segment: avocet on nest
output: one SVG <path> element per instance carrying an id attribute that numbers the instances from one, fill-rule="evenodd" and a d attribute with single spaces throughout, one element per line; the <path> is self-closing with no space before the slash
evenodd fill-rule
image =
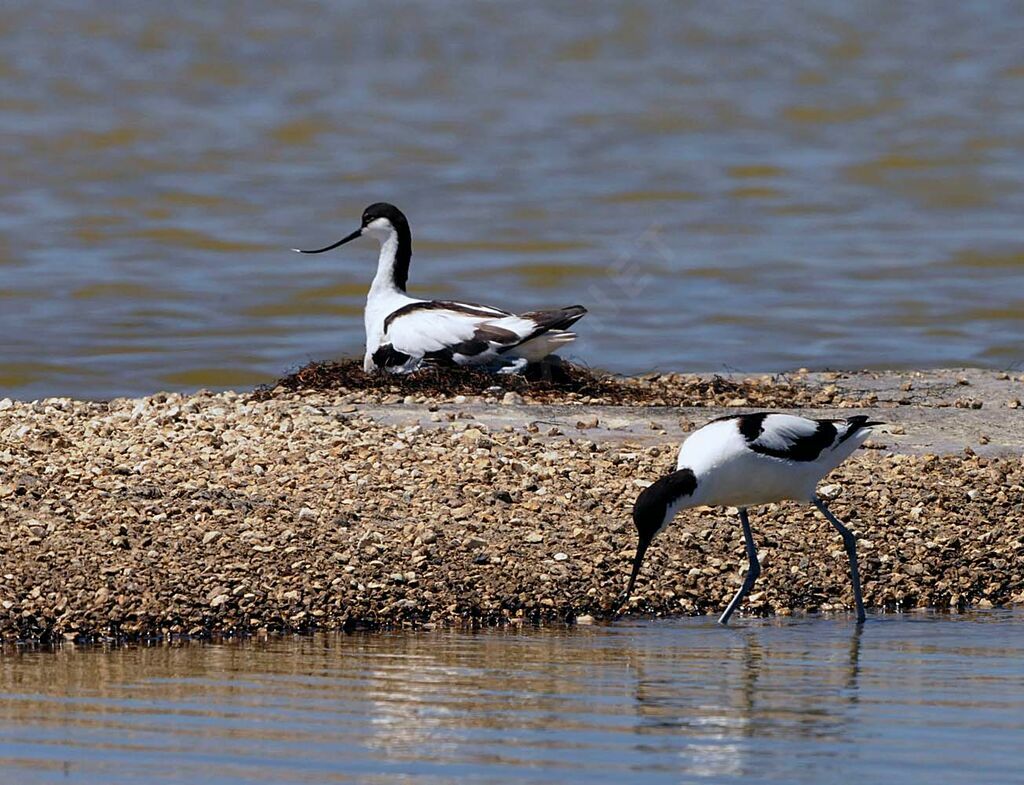
<path id="1" fill-rule="evenodd" d="M 870 433 L 871 426 L 882 424 L 860 415 L 841 420 L 811 419 L 782 413 L 756 413 L 719 418 L 695 431 L 683 442 L 678 456 L 677 470 L 657 480 L 640 494 L 634 505 L 633 516 L 639 540 L 629 584 L 622 600 L 624 604 L 632 593 L 645 553 L 656 534 L 671 522 L 679 510 L 699 506 L 737 506 L 744 535 L 749 568 L 741 587 L 718 620 L 725 625 L 761 573 L 747 512 L 747 507 L 786 500 L 813 503 L 842 536 L 849 561 L 857 621 L 865 619 L 854 536 L 827 508 L 816 493 L 817 483 L 855 451 Z"/>
<path id="2" fill-rule="evenodd" d="M 576 305 L 560 309 L 515 314 L 493 307 L 461 302 L 417 299 L 407 295 L 406 288 L 412 249 L 411 233 L 405 214 L 389 203 L 374 203 L 364 210 L 360 228 L 332 245 L 314 250 L 293 249 L 307 255 L 331 250 L 364 235 L 377 239 L 381 245 L 377 271 L 370 288 L 364 313 L 366 340 L 364 368 L 367 372 L 384 369 L 395 372 L 412 371 L 424 364 L 493 366 L 505 372 L 521 370 L 529 363 L 539 361 L 573 341 L 576 336 L 567 329 L 587 312 L 584 307 Z"/>

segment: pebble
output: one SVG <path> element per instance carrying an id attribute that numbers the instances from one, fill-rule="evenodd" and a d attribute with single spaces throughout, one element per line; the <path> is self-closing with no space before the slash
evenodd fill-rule
<path id="1" fill-rule="evenodd" d="M 636 545 L 630 510 L 638 491 L 670 468 L 672 451 L 628 440 L 604 445 L 557 433 L 547 440 L 522 432 L 489 431 L 473 421 L 453 418 L 461 433 L 378 423 L 367 417 L 330 415 L 367 398 L 343 391 L 294 393 L 284 389 L 270 397 L 214 393 L 152 396 L 147 399 L 37 404 L 0 399 L 0 525 L 6 533 L 0 553 L 0 636 L 7 640 L 49 641 L 215 634 L 241 630 L 273 632 L 460 624 L 594 620 L 613 617 Z M 1020 602 L 1023 595 L 1024 465 L 1018 457 L 893 455 L 861 450 L 820 486 L 835 512 L 859 535 L 865 600 L 871 608 L 953 607 Z M 655 542 L 627 610 L 640 614 L 716 613 L 734 591 L 745 569 L 740 528 L 728 510 L 685 511 Z M 762 614 L 851 607 L 843 543 L 811 507 L 787 503 L 756 510 L 751 517 L 765 564 L 757 595 L 743 610 Z M 742 396 L 754 407 L 845 398 L 789 383 L 718 383 L 684 375 L 662 374 L 642 384 L 671 406 L 681 390 L 717 405 Z M 626 414 L 601 418 L 606 427 L 637 425 Z M 425 411 L 448 398 L 415 394 Z M 585 410 L 569 422 L 596 420 Z M 379 392 L 406 401 L 411 392 Z"/>

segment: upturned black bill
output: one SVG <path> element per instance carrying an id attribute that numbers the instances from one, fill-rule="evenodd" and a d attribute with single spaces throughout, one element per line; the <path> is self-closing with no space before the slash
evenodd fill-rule
<path id="1" fill-rule="evenodd" d="M 309 254 L 316 254 L 331 250 L 360 237 L 362 234 L 362 229 L 361 229 L 354 232 L 340 240 L 330 245 L 323 248 L 312 250 L 292 249 L 300 253 Z"/>

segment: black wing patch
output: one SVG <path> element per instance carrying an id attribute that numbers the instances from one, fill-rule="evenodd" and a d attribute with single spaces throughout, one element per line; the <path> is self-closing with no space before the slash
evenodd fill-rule
<path id="1" fill-rule="evenodd" d="M 385 344 L 381 346 L 372 354 L 371 359 L 376 367 L 384 369 L 397 366 L 403 366 L 412 356 L 396 350 L 391 344 Z"/>
<path id="2" fill-rule="evenodd" d="M 464 343 L 481 343 L 483 347 L 476 352 L 469 352 L 472 354 L 478 353 L 486 349 L 489 343 L 493 343 L 505 345 L 519 340 L 519 335 L 513 331 L 491 324 L 484 324 L 479 326 L 475 331 L 472 341 Z M 467 354 L 454 347 L 453 348 L 458 353 Z"/>
<path id="3" fill-rule="evenodd" d="M 815 429 L 804 434 L 788 435 L 780 437 L 786 441 L 784 446 L 768 445 L 757 442 L 764 433 L 765 421 L 772 413 L 766 412 L 718 417 L 715 421 L 736 420 L 738 429 L 752 451 L 760 454 L 796 462 L 808 462 L 816 460 L 824 450 L 844 442 L 863 429 L 883 423 L 869 420 L 865 415 L 852 416 L 844 421 L 821 419 L 806 421 L 816 425 Z M 845 423 L 847 426 L 841 435 L 836 423 Z"/>
<path id="4" fill-rule="evenodd" d="M 758 440 L 764 432 L 765 420 L 773 413 L 767 412 L 720 417 L 717 421 L 733 419 L 737 420 L 737 428 L 746 441 L 749 449 L 756 453 L 796 462 L 807 462 L 816 460 L 825 449 L 833 445 L 838 433 L 833 420 L 808 420 L 816 424 L 816 428 L 808 433 L 786 437 L 785 446 L 779 446 L 760 444 Z"/>
<path id="5" fill-rule="evenodd" d="M 439 350 L 424 353 L 424 359 L 434 364 L 444 366 L 455 366 L 454 354 L 466 357 L 472 357 L 487 351 L 491 346 L 491 342 L 502 344 L 518 341 L 518 335 L 512 331 L 490 324 L 483 324 L 476 329 L 472 338 L 452 345 Z"/>
<path id="6" fill-rule="evenodd" d="M 808 462 L 816 460 L 825 449 L 832 446 L 837 436 L 837 430 L 833 422 L 829 420 L 817 420 L 817 428 L 809 434 L 796 437 L 783 448 L 768 447 L 755 443 L 748 443 L 751 449 L 759 453 L 798 462 Z"/>
<path id="7" fill-rule="evenodd" d="M 498 319 L 513 315 L 505 312 L 500 312 L 472 303 L 463 303 L 435 300 L 410 303 L 394 311 L 385 318 L 383 327 L 385 334 L 394 320 L 414 312 L 424 310 L 445 310 L 470 316 L 494 319 Z"/>

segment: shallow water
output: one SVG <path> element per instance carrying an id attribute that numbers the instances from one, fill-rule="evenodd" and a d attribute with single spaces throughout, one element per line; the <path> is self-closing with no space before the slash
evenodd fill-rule
<path id="1" fill-rule="evenodd" d="M 957 616 L 923 615 L 872 617 L 860 632 L 848 619 L 738 620 L 733 629 L 722 629 L 709 619 L 627 623 L 570 629 L 298 637 L 259 643 L 8 652 L 0 656 L 0 765 L 4 782 L 172 782 L 237 783 L 370 782 L 607 783 L 718 782 L 827 783 L 835 782 L 988 783 L 1019 781 L 1024 761 L 1024 612 L 994 611 Z"/>
<path id="2" fill-rule="evenodd" d="M 1024 362 L 1020 336 L 1024 321 L 1024 13 L 1017 3 L 989 1 L 934 5 L 781 1 L 758 9 L 723 3 L 444 3 L 207 2 L 15 2 L 0 7 L 0 124 L 5 160 L 0 179 L 0 394 L 110 396 L 169 388 L 246 387 L 311 359 L 361 352 L 361 306 L 376 255 L 368 240 L 319 257 L 297 257 L 287 248 L 322 245 L 352 230 L 365 204 L 387 198 L 410 213 L 415 235 L 414 293 L 490 301 L 520 309 L 582 302 L 590 307 L 573 354 L 590 364 L 628 372 L 655 368 L 758 371 L 794 368 L 971 364 L 1006 367 Z"/>

